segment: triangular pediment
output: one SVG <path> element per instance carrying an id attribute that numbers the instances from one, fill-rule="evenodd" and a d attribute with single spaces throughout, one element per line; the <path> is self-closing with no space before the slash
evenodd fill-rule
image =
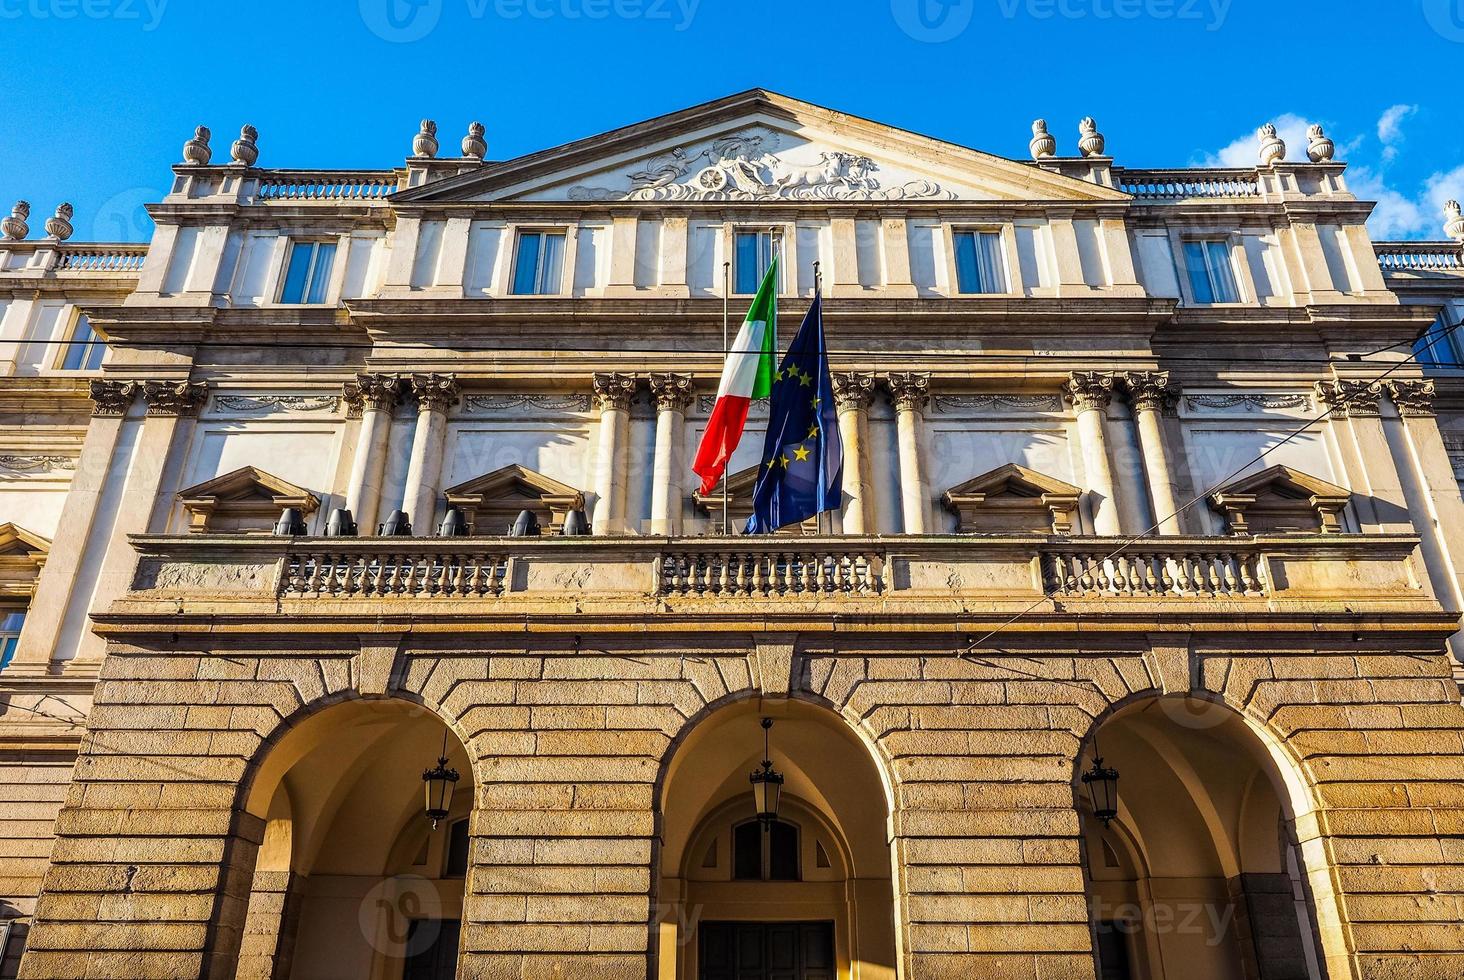
<path id="1" fill-rule="evenodd" d="M 1305 501 L 1314 498 L 1326 500 L 1339 499 L 1345 502 L 1350 496 L 1349 491 L 1322 479 L 1284 465 L 1276 465 L 1252 475 L 1235 481 L 1216 492 L 1216 497 L 1245 495 L 1258 496 L 1267 495 Z"/>
<path id="2" fill-rule="evenodd" d="M 29 598 L 34 592 L 40 571 L 48 556 L 51 541 L 12 523 L 0 524 L 0 598 L 23 599 Z"/>
<path id="3" fill-rule="evenodd" d="M 852 116 L 762 90 L 754 90 L 404 191 L 392 198 L 397 203 L 546 201 L 683 203 L 785 201 L 801 202 L 956 201 L 1046 200 L 1072 202 L 1126 201 L 1128 196 L 1119 191 L 1026 164 Z"/>
<path id="4" fill-rule="evenodd" d="M 1225 516 L 1229 530 L 1235 534 L 1300 533 L 1338 533 L 1341 529 L 1341 514 L 1352 496 L 1348 490 L 1317 477 L 1284 465 L 1277 465 L 1230 483 L 1210 496 L 1210 505 Z"/>
<path id="5" fill-rule="evenodd" d="M 944 504 L 958 516 L 958 528 L 961 533 L 1071 533 L 1082 489 L 1064 481 L 1014 463 L 1009 463 L 972 478 L 950 489 L 944 496 Z"/>
<path id="6" fill-rule="evenodd" d="M 584 492 L 541 473 L 518 464 L 510 464 L 489 473 L 468 480 L 444 491 L 448 505 L 459 509 L 468 525 L 477 533 L 506 533 L 522 510 L 534 512 L 541 526 L 555 532 L 561 530 L 568 512 L 583 509 L 585 505 Z"/>
<path id="7" fill-rule="evenodd" d="M 1041 499 L 1045 494 L 1076 498 L 1081 494 L 1081 489 L 1061 480 L 1016 464 L 1006 464 L 964 482 L 949 490 L 947 496 L 953 498 L 981 495 L 988 499 L 1001 496 L 1016 498 Z"/>
<path id="8" fill-rule="evenodd" d="M 318 506 L 311 492 L 254 466 L 245 466 L 179 492 L 178 497 L 185 501 L 210 500 L 220 503 L 242 503 L 256 500 L 280 507 L 290 506 L 306 508 L 313 510 Z"/>
<path id="9" fill-rule="evenodd" d="M 0 557 L 38 558 L 42 560 L 49 552 L 51 541 L 12 523 L 0 524 Z"/>

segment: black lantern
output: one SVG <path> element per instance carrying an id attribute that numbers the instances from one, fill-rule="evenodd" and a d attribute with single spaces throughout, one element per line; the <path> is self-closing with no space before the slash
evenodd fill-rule
<path id="1" fill-rule="evenodd" d="M 1119 773 L 1116 769 L 1104 766 L 1102 758 L 1096 755 L 1092 768 L 1083 774 L 1081 778 L 1088 791 L 1094 814 L 1106 827 L 1118 815 L 1118 785 Z"/>
<path id="2" fill-rule="evenodd" d="M 769 824 L 777 819 L 782 786 L 784 782 L 784 776 L 773 768 L 770 760 L 769 733 L 773 723 L 770 718 L 763 718 L 761 724 L 765 737 L 764 759 L 760 768 L 753 771 L 749 778 L 753 788 L 754 800 L 758 819 L 765 824 Z"/>
<path id="3" fill-rule="evenodd" d="M 461 776 L 456 770 L 447 766 L 447 732 L 444 732 L 443 750 L 436 766 L 423 772 L 423 779 L 426 797 L 425 806 L 427 816 L 431 822 L 433 830 L 437 829 L 439 822 L 449 816 L 455 785 Z"/>
<path id="4" fill-rule="evenodd" d="M 295 536 L 304 535 L 307 530 L 300 508 L 286 507 L 282 512 L 274 529 L 274 534 L 281 536 Z"/>
<path id="5" fill-rule="evenodd" d="M 591 534 L 591 527 L 585 511 L 581 509 L 570 510 L 566 516 L 561 532 L 563 536 L 584 536 Z"/>

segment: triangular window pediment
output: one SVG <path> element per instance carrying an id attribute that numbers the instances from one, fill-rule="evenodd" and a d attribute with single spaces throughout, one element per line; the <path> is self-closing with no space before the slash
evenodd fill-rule
<path id="1" fill-rule="evenodd" d="M 952 488 L 944 496 L 944 503 L 958 516 L 960 533 L 1071 533 L 1081 492 L 1080 488 L 1055 478 L 1013 463 L 983 473 Z"/>
<path id="2" fill-rule="evenodd" d="M 585 504 L 583 492 L 543 474 L 517 464 L 509 465 L 472 479 L 444 491 L 448 505 L 460 509 L 472 534 L 507 534 L 518 516 L 524 509 L 535 513 L 541 527 L 552 533 L 559 533 L 569 512 L 583 509 Z"/>
<path id="3" fill-rule="evenodd" d="M 271 529 L 285 508 L 297 508 L 305 518 L 319 509 L 319 499 L 308 490 L 253 466 L 246 466 L 178 492 L 178 497 L 189 520 L 189 530 L 196 533 L 264 533 Z"/>
<path id="4" fill-rule="evenodd" d="M 1320 478 L 1284 465 L 1277 465 L 1232 482 L 1211 495 L 1210 506 L 1225 516 L 1229 530 L 1233 534 L 1301 533 L 1338 533 L 1341 529 L 1341 515 L 1351 498 L 1350 491 Z"/>
<path id="5" fill-rule="evenodd" d="M 28 599 L 34 592 L 37 580 L 48 555 L 51 541 L 12 523 L 0 524 L 0 598 L 15 599 Z"/>

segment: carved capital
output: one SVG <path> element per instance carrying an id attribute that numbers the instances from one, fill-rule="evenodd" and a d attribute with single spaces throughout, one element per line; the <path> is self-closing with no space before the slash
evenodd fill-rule
<path id="1" fill-rule="evenodd" d="M 144 381 L 142 387 L 142 393 L 147 406 L 147 416 L 196 416 L 205 403 L 208 395 L 208 385 L 203 382 L 175 381 Z"/>
<path id="2" fill-rule="evenodd" d="M 1126 372 L 1121 377 L 1130 400 L 1136 412 L 1156 412 L 1173 416 L 1179 393 L 1178 387 L 1170 387 L 1169 372 L 1165 371 Z"/>
<path id="3" fill-rule="evenodd" d="M 418 404 L 419 412 L 434 412 L 445 413 L 456 404 L 461 388 L 453 375 L 430 374 L 412 375 L 411 387 Z"/>
<path id="4" fill-rule="evenodd" d="M 888 375 L 886 383 L 896 409 L 901 412 L 923 412 L 929 402 L 931 374 L 923 372 L 907 372 Z"/>
<path id="5" fill-rule="evenodd" d="M 343 386 L 343 398 L 348 408 L 348 416 L 358 418 L 366 408 L 390 414 L 394 411 L 402 396 L 404 386 L 400 376 L 389 374 L 373 374 L 363 373 L 357 375 L 356 379 Z"/>
<path id="6" fill-rule="evenodd" d="M 614 410 L 628 411 L 636 390 L 637 384 L 634 375 L 615 372 L 594 374 L 592 379 L 593 389 L 600 412 Z"/>
<path id="7" fill-rule="evenodd" d="M 94 379 L 89 382 L 89 396 L 93 402 L 93 416 L 122 416 L 126 414 L 140 386 L 136 381 L 118 381 Z"/>
<path id="8" fill-rule="evenodd" d="M 1086 371 L 1088 372 L 1073 372 L 1064 388 L 1064 395 L 1073 405 L 1077 413 L 1092 410 L 1105 411 L 1112 400 L 1115 375 L 1110 372 Z"/>
<path id="9" fill-rule="evenodd" d="M 1330 381 L 1317 382 L 1315 388 L 1319 402 L 1332 410 L 1333 417 L 1340 418 L 1378 417 L 1381 413 L 1380 407 L 1383 385 L 1377 382 L 1357 379 L 1338 379 Z"/>
<path id="10" fill-rule="evenodd" d="M 654 373 L 649 376 L 649 386 L 659 412 L 685 412 L 693 402 L 695 394 L 695 383 L 692 375 L 671 373 L 659 374 Z"/>
<path id="11" fill-rule="evenodd" d="M 1435 383 L 1430 380 L 1404 380 L 1389 382 L 1386 388 L 1401 417 L 1434 417 L 1434 398 L 1436 391 Z"/>
<path id="12" fill-rule="evenodd" d="M 832 375 L 831 379 L 838 411 L 863 411 L 868 409 L 872 402 L 876 389 L 876 376 L 870 373 L 847 372 Z"/>

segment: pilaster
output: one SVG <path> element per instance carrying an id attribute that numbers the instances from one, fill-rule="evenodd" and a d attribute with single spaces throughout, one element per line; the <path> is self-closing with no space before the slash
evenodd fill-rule
<path id="1" fill-rule="evenodd" d="M 413 375 L 409 383 L 417 401 L 418 415 L 404 490 L 402 506 L 419 534 L 431 535 L 435 528 L 435 515 L 438 501 L 448 412 L 458 401 L 460 390 L 455 376 L 440 374 Z"/>
<path id="2" fill-rule="evenodd" d="M 1072 372 L 1065 388 L 1065 396 L 1074 407 L 1088 487 L 1087 494 L 1095 532 L 1100 535 L 1118 535 L 1122 531 L 1117 504 L 1114 498 L 1115 484 L 1108 452 L 1106 431 L 1107 411 L 1112 399 L 1114 376 L 1111 372 Z"/>
<path id="3" fill-rule="evenodd" d="M 908 372 L 889 375 L 886 383 L 897 414 L 897 435 L 899 452 L 903 531 L 908 534 L 924 534 L 930 532 L 930 490 L 922 451 L 924 439 L 924 413 L 929 401 L 930 373 Z"/>
<path id="4" fill-rule="evenodd" d="M 870 407 L 876 392 L 876 376 L 871 373 L 848 372 L 832 375 L 841 438 L 844 452 L 842 529 L 845 534 L 874 533 L 877 525 L 877 512 L 871 475 L 870 446 L 868 435 Z"/>
<path id="5" fill-rule="evenodd" d="M 662 535 L 680 534 L 683 503 L 686 493 L 682 475 L 688 471 L 685 449 L 685 414 L 695 396 L 694 377 L 688 374 L 651 374 L 648 383 L 656 406 L 656 430 L 651 515 L 651 533 Z"/>
<path id="6" fill-rule="evenodd" d="M 624 534 L 629 414 L 630 405 L 638 386 L 633 375 L 611 372 L 595 374 L 591 381 L 600 416 L 599 435 L 595 475 L 596 498 L 592 522 L 594 535 Z"/>

